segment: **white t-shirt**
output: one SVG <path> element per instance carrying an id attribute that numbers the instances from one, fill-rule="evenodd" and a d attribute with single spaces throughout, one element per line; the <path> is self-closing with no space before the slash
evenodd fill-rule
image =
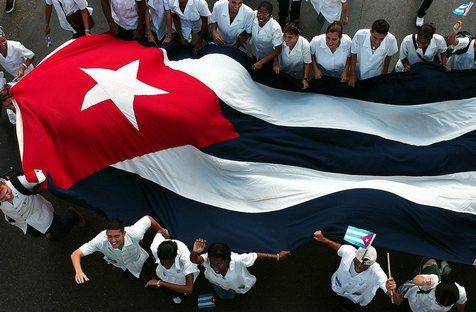
<path id="1" fill-rule="evenodd" d="M 138 10 L 136 2 L 139 2 L 143 0 L 110 0 L 111 9 L 111 13 L 112 17 L 116 24 L 127 30 L 135 30 L 138 25 Z"/>
<path id="2" fill-rule="evenodd" d="M 200 32 L 201 28 L 201 17 L 209 17 L 211 14 L 209 10 L 208 5 L 205 0 L 188 0 L 186 5 L 184 11 L 182 12 L 179 6 L 179 0 L 170 0 L 169 4 L 171 12 L 177 14 L 180 19 L 182 31 L 182 35 L 186 40 L 191 41 L 191 32 L 196 33 Z"/>
<path id="3" fill-rule="evenodd" d="M 439 282 L 438 276 L 433 274 L 428 275 L 421 275 L 425 277 L 431 278 L 431 284 L 423 286 L 414 286 L 407 291 L 404 298 L 407 298 L 411 309 L 415 312 L 443 312 L 451 310 L 452 306 L 448 307 L 440 306 L 436 300 L 435 295 L 435 289 Z M 459 293 L 459 298 L 456 304 L 464 304 L 467 300 L 465 288 L 460 286 L 459 284 L 455 283 L 458 289 Z M 419 293 L 420 289 L 425 291 L 432 290 L 428 293 Z"/>
<path id="4" fill-rule="evenodd" d="M 168 8 L 167 0 L 145 0 L 151 17 L 153 31 L 156 33 L 158 40 L 162 40 L 165 34 L 166 30 L 166 21 L 165 12 Z"/>
<path id="5" fill-rule="evenodd" d="M 297 79 L 303 79 L 304 75 L 304 65 L 312 62 L 310 51 L 310 45 L 307 39 L 301 36 L 300 35 L 293 49 L 291 51 L 284 41 L 282 51 L 280 55 L 280 62 L 281 70 L 289 74 Z"/>
<path id="6" fill-rule="evenodd" d="M 211 268 L 208 256 L 208 253 L 201 255 L 204 261 L 202 265 L 205 267 L 205 277 L 213 284 L 215 284 L 226 290 L 231 289 L 240 294 L 246 293 L 256 283 L 256 277 L 250 274 L 246 267 L 252 267 L 257 258 L 257 253 L 238 254 L 231 251 L 231 260 L 229 264 L 229 268 L 225 276 L 218 274 Z"/>
<path id="7" fill-rule="evenodd" d="M 84 256 L 91 254 L 98 251 L 104 254 L 104 258 L 108 263 L 124 270 L 128 269 L 135 277 L 139 278 L 142 267 L 148 256 L 148 254 L 139 244 L 144 235 L 151 225 L 151 221 L 147 215 L 139 220 L 133 225 L 125 228 L 125 239 L 122 249 L 112 247 L 107 238 L 106 230 L 102 231 L 94 238 L 90 241 L 82 245 L 80 249 Z"/>
<path id="8" fill-rule="evenodd" d="M 21 193 L 13 186 L 11 182 L 1 179 L 12 191 L 13 198 L 12 201 L 5 201 L 0 203 L 0 209 L 4 214 L 7 221 L 11 224 L 21 229 L 24 234 L 26 234 L 28 225 L 44 234 L 48 230 L 52 223 L 54 215 L 54 210 L 52 204 L 40 195 L 25 195 Z M 25 177 L 23 175 L 18 177 L 20 183 L 30 190 L 32 190 L 35 184 L 29 183 L 27 182 Z"/>
<path id="9" fill-rule="evenodd" d="M 452 48 L 456 50 L 464 49 L 469 44 L 468 50 L 462 54 L 454 54 L 448 59 L 448 63 L 451 68 L 455 70 L 459 70 L 476 69 L 475 50 L 476 39 L 473 39 L 470 44 L 469 38 L 458 38 L 458 44 Z"/>
<path id="10" fill-rule="evenodd" d="M 379 287 L 386 293 L 387 292 L 386 285 L 387 276 L 386 275 L 378 263 L 374 263 L 365 271 L 357 273 L 351 269 L 356 253 L 356 248 L 349 245 L 342 245 L 337 252 L 341 259 L 338 269 L 332 276 L 331 281 L 331 286 L 334 292 L 339 295 L 347 298 L 353 302 L 362 306 L 368 305 L 375 295 Z"/>
<path id="11" fill-rule="evenodd" d="M 385 58 L 388 56 L 392 56 L 398 52 L 398 48 L 397 41 L 394 35 L 390 33 L 388 33 L 377 49 L 373 50 L 371 46 L 370 35 L 371 37 L 371 29 L 362 29 L 357 31 L 352 40 L 351 53 L 357 54 L 357 66 L 356 70 L 358 79 L 360 80 L 369 78 L 383 74 L 382 73 Z"/>
<path id="12" fill-rule="evenodd" d="M 5 58 L 0 52 L 0 65 L 10 74 L 15 77 L 25 61 L 29 59 L 33 58 L 35 54 L 31 51 L 25 47 L 19 42 L 11 40 L 7 40 L 7 55 Z M 32 64 L 25 69 L 24 74 L 28 74 L 34 68 Z"/>
<path id="13" fill-rule="evenodd" d="M 87 1 L 85 0 L 58 0 L 58 1 L 61 5 L 61 7 L 66 16 L 68 16 L 79 10 L 81 10 L 85 9 L 88 5 Z M 53 5 L 53 0 L 45 0 L 46 4 L 51 5 Z"/>
<path id="14" fill-rule="evenodd" d="M 236 16 L 230 25 L 229 4 L 228 0 L 220 0 L 215 2 L 212 13 L 210 17 L 210 24 L 217 23 L 219 33 L 220 33 L 224 41 L 226 46 L 232 46 L 236 41 L 239 35 L 244 32 L 251 33 L 251 30 L 254 17 L 254 13 L 252 9 L 246 5 L 242 4 Z"/>
<path id="15" fill-rule="evenodd" d="M 186 276 L 192 273 L 194 282 L 198 276 L 200 272 L 196 264 L 192 263 L 190 260 L 190 252 L 187 247 L 183 242 L 176 240 L 166 239 L 169 241 L 174 241 L 177 245 L 177 255 L 175 259 L 174 263 L 168 270 L 161 264 L 157 254 L 157 250 L 160 244 L 166 240 L 160 233 L 157 233 L 150 247 L 151 250 L 157 265 L 156 272 L 157 276 L 162 280 L 171 283 L 179 285 L 186 285 Z"/>
<path id="16" fill-rule="evenodd" d="M 283 35 L 279 23 L 271 17 L 267 23 L 262 27 L 259 26 L 259 22 L 256 15 L 257 13 L 255 10 L 254 14 L 254 18 L 252 26 L 251 38 L 249 46 L 251 51 L 251 55 L 257 58 L 258 60 L 263 58 L 273 52 L 274 48 L 280 46 L 283 42 Z"/>
<path id="17" fill-rule="evenodd" d="M 410 65 L 423 61 L 419 56 L 420 55 L 425 61 L 432 62 L 436 54 L 446 52 L 447 46 L 445 38 L 438 34 L 434 34 L 425 52 L 420 48 L 416 50 L 413 42 L 412 35 L 407 35 L 402 41 L 400 49 L 400 59 L 397 63 L 395 69 L 399 72 L 403 71 L 403 66 L 401 60 L 407 58 Z M 415 40 L 419 37 L 415 34 Z"/>
<path id="18" fill-rule="evenodd" d="M 338 72 L 342 73 L 348 58 L 350 56 L 352 40 L 348 35 L 344 34 L 342 36 L 339 47 L 338 46 L 333 54 L 326 43 L 326 35 L 322 34 L 317 36 L 313 38 L 310 44 L 311 54 L 315 56 L 317 63 L 324 67 L 328 71 Z"/>
<path id="19" fill-rule="evenodd" d="M 340 20 L 342 11 L 342 4 L 347 2 L 347 0 L 311 0 L 311 2 L 317 13 L 322 13 L 322 14 L 329 23 Z"/>

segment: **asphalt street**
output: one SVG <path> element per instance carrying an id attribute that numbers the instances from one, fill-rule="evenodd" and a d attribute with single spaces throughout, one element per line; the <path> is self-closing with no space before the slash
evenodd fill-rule
<path id="1" fill-rule="evenodd" d="M 202 274 L 197 281 L 194 294 L 190 296 L 179 306 L 173 304 L 159 288 L 144 288 L 147 279 L 154 277 L 152 260 L 147 265 L 148 275 L 143 279 L 135 279 L 106 264 L 98 253 L 83 259 L 83 268 L 90 279 L 88 283 L 77 286 L 73 280 L 74 274 L 69 257 L 70 253 L 101 230 L 105 220 L 89 211 L 84 210 L 88 224 L 85 228 L 74 228 L 69 236 L 59 241 L 51 242 L 44 238 L 36 238 L 25 236 L 16 228 L 0 221 L 0 311 L 196 311 L 196 295 L 211 292 Z M 251 270 L 258 280 L 255 286 L 245 295 L 228 302 L 218 302 L 216 311 L 336 311 L 336 300 L 330 288 L 330 277 L 338 265 L 338 257 L 333 251 L 316 243 L 310 243 L 293 252 L 292 257 L 281 263 L 260 261 Z M 47 48 L 43 40 L 44 18 L 43 1 L 17 0 L 15 11 L 7 16 L 1 8 L 0 21 L 9 38 L 19 41 L 36 53 L 35 65 L 50 52 L 70 37 L 68 33 L 60 29 L 54 12 L 51 26 L 53 47 Z M 400 42 L 404 36 L 415 31 L 415 14 L 421 0 L 350 0 L 350 22 L 345 32 L 352 36 L 359 28 L 369 28 L 374 19 L 386 18 L 391 26 L 390 30 Z M 14 125 L 9 124 L 3 113 L 0 122 L 0 173 L 10 166 L 21 168 Z M 458 18 L 450 13 L 463 1 L 440 1 L 436 0 L 426 16 L 426 21 L 434 22 L 439 33 L 446 34 Z M 419 262 L 419 257 L 389 250 L 392 260 L 392 272 L 398 283 L 408 279 Z M 453 265 L 454 278 L 467 289 L 469 300 L 466 311 L 476 311 L 476 305 L 472 299 L 476 291 L 476 270 L 469 266 Z M 317 25 L 315 12 L 309 2 L 303 2 L 302 13 L 303 35 L 311 40 Z M 388 299 L 380 290 L 367 311 L 394 311 Z M 99 0 L 94 0 L 89 3 L 95 9 L 94 18 L 96 23 L 93 33 L 107 31 Z M 464 29 L 476 33 L 476 8 L 464 20 Z M 60 214 L 69 204 L 45 193 Z M 386 269 L 385 250 L 379 249 L 379 262 Z M 144 243 L 148 248 L 154 233 L 148 233 Z M 257 7 L 258 1 L 244 1 L 253 8 Z M 275 7 L 274 16 L 277 16 L 277 2 Z M 51 97 L 56 92 L 51 86 Z M 447 229 L 454 232 L 459 229 Z"/>

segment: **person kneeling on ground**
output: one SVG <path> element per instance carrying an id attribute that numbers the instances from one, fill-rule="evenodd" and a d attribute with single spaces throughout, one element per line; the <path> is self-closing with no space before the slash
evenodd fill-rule
<path id="1" fill-rule="evenodd" d="M 273 259 L 279 261 L 283 260 L 291 253 L 288 251 L 281 251 L 277 254 L 255 253 L 238 254 L 231 251 L 227 244 L 221 243 L 213 243 L 208 248 L 207 253 L 201 254 L 205 251 L 206 241 L 199 237 L 194 243 L 192 252 L 190 255 L 190 259 L 193 263 L 205 266 L 205 277 L 208 279 L 217 295 L 222 299 L 233 299 L 237 293 L 243 294 L 249 291 L 256 281 L 256 277 L 250 274 L 247 268 L 253 266 L 257 259 Z"/>

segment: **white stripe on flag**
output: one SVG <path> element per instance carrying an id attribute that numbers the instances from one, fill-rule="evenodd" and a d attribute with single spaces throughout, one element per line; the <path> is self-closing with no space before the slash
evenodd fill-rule
<path id="1" fill-rule="evenodd" d="M 348 130 L 375 135 L 388 139 L 412 145 L 429 145 L 441 141 L 453 139 L 476 129 L 476 98 L 454 101 L 450 101 L 419 105 L 386 105 L 358 100 L 311 93 L 299 93 L 270 88 L 254 82 L 246 71 L 239 63 L 224 55 L 218 54 L 211 54 L 196 60 L 183 60 L 174 62 L 166 61 L 167 66 L 186 73 L 198 79 L 214 91 L 226 104 L 239 111 L 276 125 L 299 127 L 316 127 Z"/>
<path id="2" fill-rule="evenodd" d="M 347 229 L 346 233 L 349 233 L 357 235 L 363 237 L 368 235 L 372 233 L 370 232 L 366 233 L 358 230 L 359 229 L 355 230 L 356 228 L 347 227 L 349 228 Z"/>
<path id="3" fill-rule="evenodd" d="M 113 167 L 138 174 L 184 197 L 214 206 L 230 210 L 252 213 L 259 213 L 279 210 L 305 202 L 325 195 L 345 190 L 368 188 L 390 192 L 419 204 L 439 207 L 458 212 L 476 213 L 476 172 L 466 172 L 437 176 L 419 177 L 397 176 L 374 176 L 352 175 L 324 172 L 293 166 L 264 163 L 234 161 L 210 156 L 191 146 L 182 146 L 145 155 L 114 164 Z"/>

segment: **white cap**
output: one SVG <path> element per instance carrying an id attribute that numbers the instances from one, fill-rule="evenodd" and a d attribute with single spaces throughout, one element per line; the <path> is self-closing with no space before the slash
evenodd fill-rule
<path id="1" fill-rule="evenodd" d="M 377 252 L 375 248 L 371 246 L 369 246 L 365 249 L 366 248 L 360 248 L 356 251 L 356 255 L 355 258 L 360 262 L 364 264 L 369 266 L 376 262 L 377 258 Z"/>

